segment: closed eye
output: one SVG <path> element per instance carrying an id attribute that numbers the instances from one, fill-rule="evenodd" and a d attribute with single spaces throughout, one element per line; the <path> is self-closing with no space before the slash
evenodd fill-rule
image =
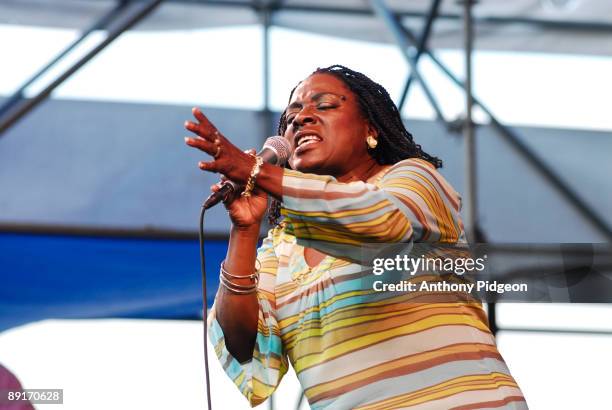
<path id="1" fill-rule="evenodd" d="M 317 109 L 322 110 L 337 108 L 337 105 L 331 104 L 322 104 L 317 106 Z"/>
<path id="2" fill-rule="evenodd" d="M 325 111 L 324 110 L 337 108 L 339 106 L 336 104 L 331 104 L 327 103 L 329 104 L 321 104 L 317 106 L 317 109 L 321 111 Z M 290 115 L 286 115 L 286 120 L 288 125 L 291 125 L 296 115 L 293 113 Z"/>

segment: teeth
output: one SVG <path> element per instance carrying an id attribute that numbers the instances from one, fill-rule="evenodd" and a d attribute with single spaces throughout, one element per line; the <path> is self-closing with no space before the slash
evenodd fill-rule
<path id="1" fill-rule="evenodd" d="M 308 135 L 301 137 L 299 141 L 298 142 L 298 146 L 306 145 L 306 144 L 320 141 L 320 138 L 315 135 Z"/>

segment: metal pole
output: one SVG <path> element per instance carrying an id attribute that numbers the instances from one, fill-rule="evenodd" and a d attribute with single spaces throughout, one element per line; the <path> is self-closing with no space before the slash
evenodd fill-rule
<path id="1" fill-rule="evenodd" d="M 420 74 L 415 60 L 408 52 L 409 45 L 407 43 L 405 37 L 402 33 L 401 29 L 401 25 L 394 15 L 389 10 L 385 5 L 383 0 L 371 0 L 371 4 L 377 15 L 383 20 L 393 36 L 404 57 L 410 66 L 412 76 L 419 82 L 429 102 L 436 113 L 436 119 L 442 122 L 447 128 L 447 124 L 441 111 L 434 97 L 426 83 Z"/>
<path id="2" fill-rule="evenodd" d="M 26 102 L 12 113 L 9 114 L 7 118 L 0 123 L 0 136 L 26 114 L 49 96 L 53 90 L 61 84 L 95 56 L 124 32 L 132 27 L 147 16 L 161 4 L 164 0 L 153 0 L 115 29 L 109 32 L 106 39 L 80 59 L 36 96 Z"/>
<path id="3" fill-rule="evenodd" d="M 264 105 L 263 110 L 264 128 L 263 133 L 264 131 L 263 139 L 275 133 L 273 128 L 272 119 L 272 113 L 270 109 L 270 34 L 269 32 L 271 16 L 271 10 L 267 7 L 262 11 L 263 27 L 263 93 Z"/>
<path id="4" fill-rule="evenodd" d="M 496 318 L 496 302 L 488 302 L 487 305 L 487 314 L 489 325 L 490 332 L 495 336 L 498 333 L 499 329 Z"/>
<path id="5" fill-rule="evenodd" d="M 261 112 L 263 124 L 262 131 L 262 143 L 268 136 L 276 134 L 276 129 L 273 123 L 273 114 L 270 108 L 270 27 L 272 23 L 273 13 L 282 7 L 284 2 L 283 0 L 260 0 L 254 2 L 253 6 L 259 15 L 263 30 L 262 47 L 263 95 L 263 108 Z"/>
<path id="6" fill-rule="evenodd" d="M 270 83 L 269 66 L 270 54 L 269 50 L 270 44 L 269 28 L 270 24 L 270 11 L 266 9 L 263 13 L 263 22 L 264 20 L 263 29 L 263 80 L 264 88 L 263 86 L 264 109 L 265 111 L 269 111 L 270 105 L 270 96 L 269 87 Z"/>
<path id="7" fill-rule="evenodd" d="M 513 24 L 519 24 L 538 28 L 551 29 L 565 29 L 589 32 L 595 32 L 608 33 L 612 32 L 612 24 L 603 19 L 592 21 L 581 21 L 559 20 L 524 17 L 482 16 L 476 16 L 472 20 L 482 23 L 489 23 L 502 25 Z M 283 6 L 284 10 L 292 12 L 303 12 L 365 16 L 372 15 L 372 9 L 358 7 L 354 8 L 346 7 L 322 6 L 316 5 L 320 2 L 311 5 L 306 2 L 299 4 L 290 4 Z M 174 0 L 172 1 L 189 4 L 196 4 L 206 6 L 217 6 L 241 8 L 252 8 L 252 2 L 235 0 L 234 1 L 222 0 Z M 427 14 L 423 12 L 415 11 L 399 11 L 394 14 L 401 18 L 426 18 Z M 443 20 L 457 21 L 462 19 L 462 15 L 453 13 L 442 13 L 437 16 Z"/>
<path id="8" fill-rule="evenodd" d="M 476 145 L 472 112 L 473 105 L 472 84 L 472 62 L 473 40 L 472 17 L 472 10 L 473 0 L 459 0 L 463 5 L 463 28 L 465 75 L 465 82 L 464 84 L 466 108 L 465 120 L 463 126 L 465 157 L 464 155 L 465 179 L 464 195 L 467 199 L 464 210 L 466 235 L 469 241 L 476 241 L 475 235 L 476 231 L 478 210 L 477 201 L 476 150 Z"/>
<path id="9" fill-rule="evenodd" d="M 423 52 L 426 48 L 427 42 L 430 36 L 433 23 L 437 16 L 441 0 L 432 0 L 425 24 L 420 37 L 419 43 L 416 50 L 415 58 L 415 63 L 418 63 Z M 398 110 L 401 112 L 405 104 L 406 99 L 414 77 L 411 71 L 402 91 L 398 105 Z"/>
<path id="10" fill-rule="evenodd" d="M 88 36 L 94 31 L 102 29 L 126 8 L 128 2 L 124 0 L 121 0 L 116 6 L 96 22 L 92 26 L 82 33 L 80 37 L 73 42 L 66 48 L 50 61 L 21 86 L 17 91 L 6 100 L 0 108 L 0 117 L 10 110 L 17 103 L 23 99 L 25 90 L 35 81 L 39 78 L 58 62 L 68 54 Z"/>
<path id="11" fill-rule="evenodd" d="M 545 164 L 543 160 L 526 145 L 513 130 L 499 122 L 490 110 L 476 97 L 472 96 L 473 104 L 478 105 L 489 117 L 493 128 L 525 158 L 529 164 L 535 167 L 546 180 L 560 192 L 568 201 L 572 205 L 610 242 L 612 242 L 612 230 L 608 225 L 606 221 L 602 218 L 551 169 Z M 434 64 L 455 84 L 459 87 L 465 88 L 465 84 L 459 79 L 430 51 L 426 49 L 425 52 Z M 414 45 L 418 43 L 416 37 L 410 30 L 401 25 L 403 32 L 408 40 Z"/>

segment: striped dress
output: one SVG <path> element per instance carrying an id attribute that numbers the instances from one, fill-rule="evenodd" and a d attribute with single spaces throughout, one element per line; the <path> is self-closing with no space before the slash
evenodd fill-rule
<path id="1" fill-rule="evenodd" d="M 407 159 L 387 168 L 367 182 L 339 183 L 332 177 L 285 170 L 283 181 L 283 223 L 269 232 L 258 252 L 261 268 L 258 332 L 252 359 L 241 364 L 226 350 L 222 329 L 215 318 L 214 305 L 209 318 L 210 339 L 226 372 L 253 407 L 273 394 L 291 362 L 312 409 L 483 409 L 527 409 L 524 397 L 497 349 L 481 304 L 477 302 L 454 300 L 424 303 L 407 294 L 374 292 L 362 265 L 357 262 L 361 243 L 434 242 L 454 243 L 464 241 L 459 195 L 428 162 L 417 159 Z M 310 268 L 304 258 L 304 247 L 313 247 L 327 254 L 317 266 Z"/>

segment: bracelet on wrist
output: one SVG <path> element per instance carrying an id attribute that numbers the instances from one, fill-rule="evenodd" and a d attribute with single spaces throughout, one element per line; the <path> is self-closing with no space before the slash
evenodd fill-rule
<path id="1" fill-rule="evenodd" d="M 256 264 L 255 270 L 252 274 L 246 275 L 238 275 L 232 274 L 225 269 L 225 260 L 221 264 L 221 274 L 228 279 L 251 279 L 257 284 L 259 280 L 259 272 L 261 268 L 261 262 L 257 259 L 255 260 Z"/>
<path id="2" fill-rule="evenodd" d="M 220 275 L 219 274 L 220 285 L 229 291 L 235 294 L 250 294 L 256 292 L 259 281 L 259 272 L 261 268 L 261 264 L 257 258 L 256 261 L 257 265 L 254 273 L 247 275 L 238 275 L 232 274 L 225 269 L 224 260 L 221 264 Z M 248 279 L 252 281 L 252 283 L 248 285 L 244 285 L 235 283 L 231 279 Z"/>
<path id="3" fill-rule="evenodd" d="M 252 168 L 244 190 L 241 195 L 244 197 L 248 197 L 252 195 L 251 194 L 255 186 L 255 182 L 258 175 L 261 169 L 263 162 L 262 157 L 251 154 L 250 155 L 256 160 Z"/>
<path id="4" fill-rule="evenodd" d="M 257 292 L 257 284 L 249 285 L 246 286 L 242 285 L 238 285 L 233 283 L 226 278 L 221 274 L 219 276 L 220 284 L 225 288 L 231 292 L 237 294 L 249 294 Z"/>

